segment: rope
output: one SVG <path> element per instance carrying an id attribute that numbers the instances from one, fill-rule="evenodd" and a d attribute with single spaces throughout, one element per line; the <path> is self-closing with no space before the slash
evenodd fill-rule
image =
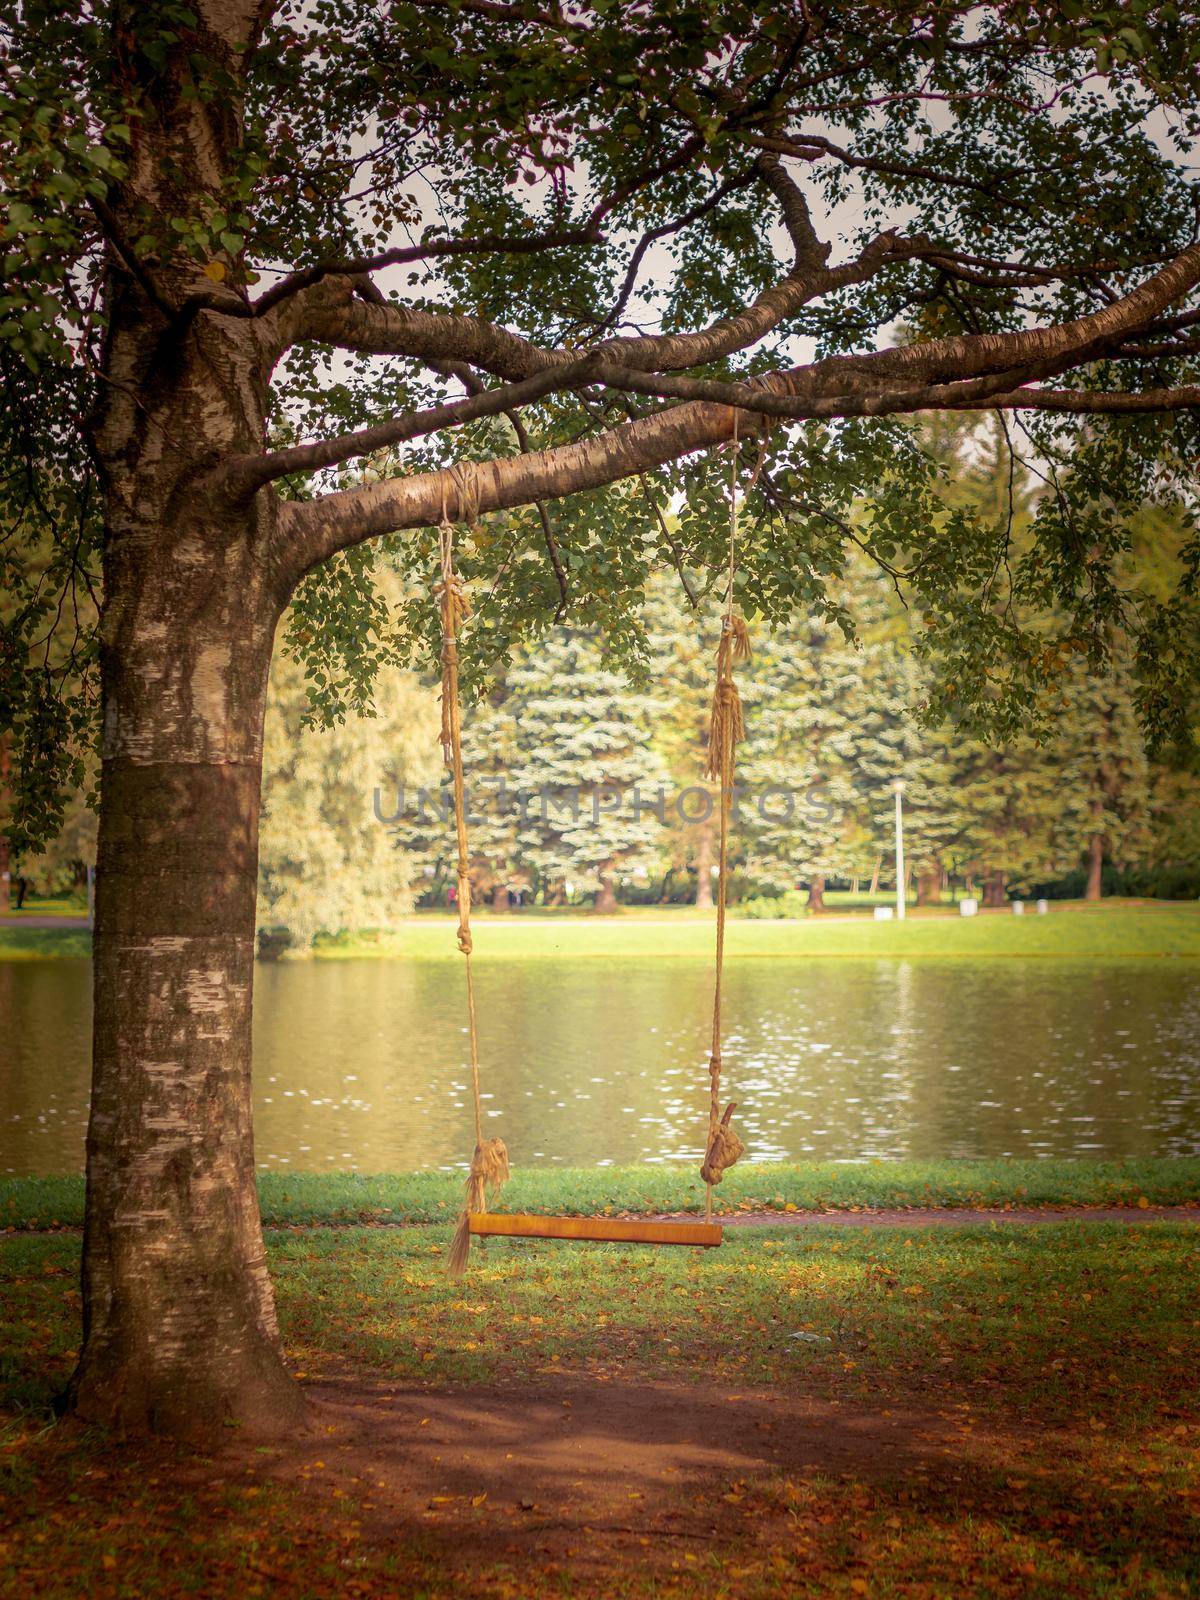
<path id="1" fill-rule="evenodd" d="M 466 468 L 457 465 L 443 478 L 441 523 L 439 529 L 440 582 L 436 590 L 440 608 L 442 636 L 441 741 L 445 760 L 452 770 L 457 846 L 458 947 L 465 959 L 469 1046 L 475 1134 L 475 1147 L 465 1190 L 464 1207 L 452 1242 L 448 1265 L 452 1276 L 464 1271 L 470 1248 L 470 1215 L 486 1210 L 487 1191 L 498 1189 L 509 1177 L 508 1153 L 502 1139 L 484 1139 L 483 1132 L 476 1005 L 472 961 L 470 854 L 467 829 L 459 678 L 458 633 L 461 623 L 470 617 L 470 603 L 453 563 L 453 527 L 449 520 L 447 501 L 449 485 L 455 484 L 460 515 L 473 522 L 479 503 Z"/>
<path id="2" fill-rule="evenodd" d="M 714 1185 L 720 1182 L 724 1172 L 744 1154 L 744 1146 L 730 1123 L 736 1103 L 732 1102 L 721 1113 L 722 1044 L 722 998 L 728 875 L 728 844 L 737 748 L 745 733 L 741 703 L 732 667 L 750 658 L 750 642 L 744 619 L 733 610 L 738 528 L 738 412 L 734 411 L 731 451 L 730 492 L 730 529 L 726 595 L 717 655 L 717 678 L 710 721 L 707 776 L 721 782 L 715 967 L 711 1050 L 709 1066 L 710 1084 L 708 1134 L 705 1158 L 699 1171 L 706 1184 L 705 1215 L 711 1221 Z M 761 454 L 750 485 L 757 476 L 763 458 Z"/>

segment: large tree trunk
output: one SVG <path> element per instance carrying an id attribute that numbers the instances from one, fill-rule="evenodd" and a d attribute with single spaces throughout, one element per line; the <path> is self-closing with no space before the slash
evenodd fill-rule
<path id="1" fill-rule="evenodd" d="M 1090 835 L 1088 849 L 1088 868 L 1085 899 L 1089 901 L 1097 901 L 1102 898 L 1103 892 L 1104 836 L 1102 832 L 1095 832 Z"/>
<path id="2" fill-rule="evenodd" d="M 6 731 L 0 734 L 0 830 L 6 827 L 8 820 L 8 810 L 12 800 L 10 777 L 10 734 Z M 0 831 L 0 916 L 6 914 L 11 910 L 12 855 L 10 838 L 6 831 Z"/>
<path id="3" fill-rule="evenodd" d="M 807 908 L 814 913 L 824 912 L 825 908 L 824 896 L 825 876 L 821 874 L 813 876 L 810 880 L 807 901 Z"/>
<path id="4" fill-rule="evenodd" d="M 594 905 L 594 909 L 597 913 L 610 914 L 617 912 L 618 908 L 611 871 L 607 871 L 601 874 L 599 881 L 599 887 Z"/>
<path id="5" fill-rule="evenodd" d="M 1007 874 L 999 870 L 993 870 L 987 873 L 984 881 L 982 902 L 985 908 L 1001 908 L 1007 903 L 1006 887 Z"/>
<path id="6" fill-rule="evenodd" d="M 710 910 L 713 905 L 712 867 L 713 861 L 713 833 L 710 825 L 701 824 L 697 840 L 696 857 L 697 882 L 695 904 L 698 909 Z"/>
<path id="7" fill-rule="evenodd" d="M 273 633 L 287 593 L 265 552 L 274 512 L 267 496 L 240 510 L 205 490 L 204 470 L 222 454 L 261 444 L 265 371 L 253 323 L 200 313 L 181 342 L 164 352 L 160 325 L 118 287 L 111 314 L 110 397 L 95 434 L 108 485 L 101 660 L 104 717 L 94 965 L 93 1096 L 87 1142 L 88 1182 L 83 1264 L 84 1346 L 67 1397 L 77 1416 L 109 1426 L 202 1436 L 230 1420 L 259 1435 L 286 1431 L 303 1416 L 303 1402 L 283 1363 L 258 1211 L 251 1119 L 251 1011 L 263 712 Z M 156 407 L 128 403 L 134 374 Z"/>
<path id="8" fill-rule="evenodd" d="M 940 866 L 924 867 L 917 875 L 917 907 L 935 906 L 940 903 L 942 884 L 942 872 Z"/>

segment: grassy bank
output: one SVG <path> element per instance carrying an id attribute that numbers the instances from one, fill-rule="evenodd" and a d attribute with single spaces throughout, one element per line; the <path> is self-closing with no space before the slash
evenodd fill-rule
<path id="1" fill-rule="evenodd" d="M 300 1380 L 320 1393 L 378 1394 L 369 1448 L 354 1452 L 335 1419 L 289 1451 L 237 1445 L 209 1459 L 45 1426 L 50 1398 L 68 1375 L 79 1335 L 78 1239 L 0 1238 L 0 1514 L 0 1591 L 14 1600 L 101 1596 L 425 1596 L 427 1600 L 666 1600 L 767 1600 L 782 1595 L 921 1600 L 968 1594 L 983 1600 L 1182 1600 L 1200 1579 L 1200 1413 L 1188 1374 L 1200 1361 L 1194 1270 L 1195 1229 L 1162 1223 L 1143 1229 L 1072 1225 L 1027 1231 L 958 1230 L 921 1235 L 744 1233 L 713 1254 L 498 1243 L 458 1282 L 444 1276 L 447 1227 L 410 1234 L 369 1229 L 284 1236 L 268 1246 L 285 1342 Z M 671 1386 L 676 1478 L 622 1480 L 603 1497 L 605 1447 L 585 1431 L 591 1397 L 646 1394 L 645 1384 Z M 512 1422 L 505 1459 L 441 1458 L 436 1436 L 451 1418 L 501 1403 Z M 795 1432 L 815 1438 L 820 1415 L 828 1419 L 817 1456 L 787 1472 L 757 1466 L 748 1443 L 803 1417 Z M 551 1410 L 545 1428 L 581 1446 L 563 1480 L 531 1489 L 531 1458 L 547 1444 L 520 1421 Z M 698 1475 L 687 1454 L 716 1405 L 731 1448 L 726 1472 Z M 408 1458 L 427 1436 L 425 1477 L 394 1489 L 387 1460 Z M 875 1455 L 874 1439 L 902 1441 L 890 1460 Z"/>
<path id="2" fill-rule="evenodd" d="M 1200 1204 L 1200 1157 L 1128 1161 L 1010 1160 L 978 1161 L 749 1164 L 730 1170 L 717 1193 L 718 1212 L 787 1210 L 890 1209 L 913 1207 L 1063 1207 Z M 455 1215 L 461 1202 L 461 1174 L 274 1173 L 261 1174 L 258 1183 L 264 1221 L 270 1226 L 363 1222 L 437 1223 Z M 503 1209 L 580 1215 L 697 1212 L 703 1208 L 703 1188 L 692 1165 L 518 1170 L 503 1195 Z M 0 1228 L 41 1229 L 81 1225 L 83 1214 L 83 1179 L 78 1177 L 0 1178 Z"/>
<path id="3" fill-rule="evenodd" d="M 17 923 L 0 923 L 0 960 L 16 961 L 61 958 L 88 958 L 91 954 L 91 936 L 88 930 L 81 928 L 41 928 L 25 927 Z"/>
<path id="4" fill-rule="evenodd" d="M 727 936 L 727 959 L 798 957 L 1131 957 L 1200 956 L 1200 907 L 1166 905 L 1149 908 L 1115 907 L 1100 913 L 1057 911 L 1047 915 L 907 918 L 903 923 L 878 923 L 863 917 L 776 921 L 735 921 Z M 479 918 L 475 946 L 479 961 L 620 957 L 642 959 L 676 957 L 711 959 L 713 934 L 711 918 L 634 913 L 608 918 Z M 458 957 L 451 918 L 428 916 L 410 919 L 396 932 L 372 941 L 361 938 L 327 943 L 316 952 L 323 958 L 398 955 L 408 959 L 455 961 Z"/>
<path id="5" fill-rule="evenodd" d="M 1200 906 L 1189 903 L 1141 902 L 1095 908 L 1056 906 L 1046 916 L 997 914 L 965 919 L 950 915 L 911 916 L 902 923 L 878 923 L 864 916 L 776 920 L 735 920 L 727 941 L 727 959 L 802 958 L 1123 958 L 1200 957 Z M 712 915 L 684 910 L 628 910 L 614 917 L 529 915 L 478 915 L 475 945 L 480 961 L 614 958 L 711 960 L 713 936 Z M 314 953 L 320 959 L 402 958 L 407 960 L 455 962 L 458 958 L 452 917 L 430 914 L 407 918 L 395 931 L 323 940 Z M 91 952 L 86 930 L 26 928 L 0 924 L 0 959 L 77 956 Z"/>

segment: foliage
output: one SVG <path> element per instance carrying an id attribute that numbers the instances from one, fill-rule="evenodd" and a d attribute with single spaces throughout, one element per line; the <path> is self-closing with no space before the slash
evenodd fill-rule
<path id="1" fill-rule="evenodd" d="M 276 654 L 271 675 L 264 746 L 263 803 L 260 837 L 258 916 L 261 934 L 269 947 L 281 939 L 292 949 L 306 949 L 317 934 L 393 926 L 412 905 L 408 861 L 394 850 L 374 804 L 376 793 L 432 772 L 437 752 L 435 711 L 410 675 L 393 666 L 381 667 L 373 679 L 373 707 L 366 716 L 353 710 L 341 721 L 322 728 L 304 727 L 311 708 L 302 664 L 286 650 Z"/>
<path id="2" fill-rule="evenodd" d="M 0 710 L 16 735 L 18 845 L 52 832 L 97 727 L 95 615 L 83 604 L 57 666 L 44 670 L 38 642 L 97 587 L 102 529 L 87 423 L 111 392 L 104 341 L 116 296 L 140 296 L 147 327 L 185 333 L 195 315 L 244 316 L 253 294 L 300 292 L 289 273 L 348 264 L 378 271 L 392 304 L 512 326 L 535 346 L 569 353 L 636 330 L 681 331 L 736 314 L 779 276 L 780 196 L 761 185 L 766 154 L 779 152 L 842 262 L 883 236 L 861 276 L 801 302 L 752 345 L 682 363 L 692 382 L 745 378 L 785 364 L 798 346 L 822 358 L 878 349 L 898 326 L 917 355 L 938 339 L 1014 332 L 1091 313 L 1126 292 L 1191 242 L 1194 207 L 1187 151 L 1200 123 L 1195 17 L 1175 4 L 880 7 L 865 0 L 783 9 L 767 0 L 640 0 L 631 9 L 596 0 L 568 12 L 409 0 L 382 9 L 363 0 L 268 6 L 235 51 L 183 0 L 52 7 L 40 0 L 7 0 L 1 9 L 5 288 L 0 304 L 0 512 L 5 612 Z M 940 672 L 933 704 L 990 738 L 1051 721 L 1061 652 L 1079 651 L 1099 671 L 1118 626 L 1133 637 L 1139 711 L 1154 740 L 1185 737 L 1192 722 L 1199 553 L 1187 474 L 1196 454 L 1196 410 L 1174 404 L 1083 421 L 1068 408 L 1032 412 L 1009 436 L 1048 481 L 1026 548 L 1013 552 L 1009 511 L 949 503 L 941 464 L 904 421 L 913 399 L 893 386 L 886 416 L 850 394 L 769 438 L 742 528 L 740 598 L 769 621 L 834 613 L 847 552 L 861 546 L 910 593 Z M 725 460 L 679 453 L 619 487 L 507 511 L 475 539 L 470 572 L 496 594 L 480 668 L 560 614 L 632 659 L 645 649 L 637 611 L 648 573 L 685 565 L 712 585 L 723 566 Z M 441 366 L 300 342 L 274 375 L 273 441 L 338 435 L 457 393 Z M 491 418 L 422 438 L 387 468 L 404 477 L 454 458 L 505 461 L 516 452 L 594 439 L 672 397 L 670 369 L 632 387 L 576 384 L 524 408 L 523 438 Z M 347 554 L 309 576 L 297 603 L 318 718 L 366 701 L 375 664 L 359 623 L 377 615 L 365 566 Z M 1132 338 L 1073 352 L 1063 390 L 1179 390 L 1195 377 L 1189 296 Z M 1121 582 L 1132 511 L 1150 502 L 1186 525 L 1175 584 L 1150 598 Z M 214 171 L 155 167 L 193 108 L 212 116 Z M 395 541 L 404 569 L 429 572 L 429 538 Z M 405 619 L 403 645 L 433 636 L 429 606 Z M 925 404 L 974 403 L 932 374 Z M 313 493 L 307 468 L 280 480 L 296 499 Z M 683 509 L 673 532 L 658 513 L 677 496 Z M 760 446 L 742 439 L 747 474 Z"/>

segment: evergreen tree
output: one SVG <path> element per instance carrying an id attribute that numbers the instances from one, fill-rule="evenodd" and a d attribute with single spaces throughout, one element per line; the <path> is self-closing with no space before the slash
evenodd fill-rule
<path id="1" fill-rule="evenodd" d="M 1142 860 L 1150 842 L 1150 770 L 1138 717 L 1127 652 L 1119 642 L 1114 645 L 1113 668 L 1101 675 L 1078 665 L 1068 672 L 1057 741 L 1064 761 L 1068 780 L 1060 797 L 1062 826 L 1071 841 L 1073 858 L 1086 860 L 1086 899 L 1101 898 L 1103 866 L 1107 859 L 1125 868 Z"/>
<path id="2" fill-rule="evenodd" d="M 671 870 L 686 870 L 695 874 L 694 903 L 703 910 L 712 906 L 719 817 L 718 786 L 706 777 L 707 745 L 720 625 L 719 609 L 711 600 L 700 600 L 691 607 L 676 581 L 661 581 L 652 587 L 647 597 L 646 614 L 652 680 L 655 686 L 654 744 L 669 774 L 672 796 L 661 835 L 661 848 Z"/>
<path id="3" fill-rule="evenodd" d="M 604 666 L 597 640 L 580 632 L 555 629 L 534 648 L 521 650 L 508 675 L 512 717 L 517 733 L 518 755 L 511 772 L 511 785 L 519 796 L 518 846 L 521 863 L 547 885 L 571 884 L 575 890 L 595 893 L 596 910 L 614 910 L 616 883 L 622 874 L 658 867 L 659 806 L 667 800 L 671 777 L 651 738 L 658 702 L 650 692 L 631 688 L 625 676 Z"/>

